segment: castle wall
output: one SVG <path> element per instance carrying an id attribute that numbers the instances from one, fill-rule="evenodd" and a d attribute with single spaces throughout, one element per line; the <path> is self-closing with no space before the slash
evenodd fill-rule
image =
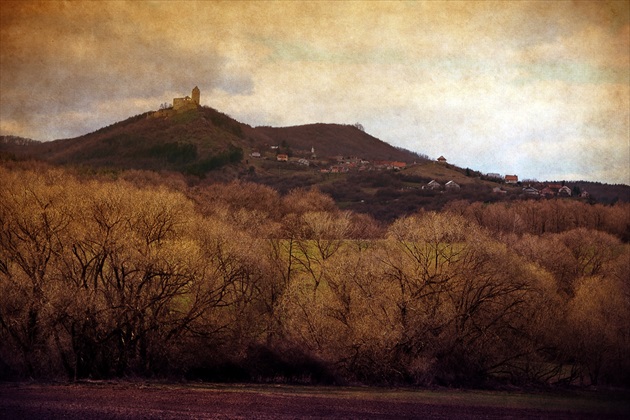
<path id="1" fill-rule="evenodd" d="M 174 110 L 172 109 L 162 109 L 157 111 L 156 111 L 149 114 L 148 117 L 153 118 L 167 118 L 174 114 Z"/>
<path id="2" fill-rule="evenodd" d="M 193 109 L 197 107 L 197 104 L 189 97 L 186 97 L 182 98 L 174 98 L 173 101 L 173 109 L 177 111 L 180 110 Z"/>

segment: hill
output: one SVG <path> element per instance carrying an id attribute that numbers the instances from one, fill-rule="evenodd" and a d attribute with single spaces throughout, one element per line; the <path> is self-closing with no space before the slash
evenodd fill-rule
<path id="1" fill-rule="evenodd" d="M 170 170 L 194 173 L 202 173 L 231 162 L 236 163 L 242 159 L 242 137 L 241 124 L 213 109 L 200 107 L 181 113 L 174 113 L 168 118 L 156 117 L 151 113 L 146 113 L 135 116 L 79 137 L 25 145 L 19 152 L 14 146 L 11 151 L 19 156 L 24 155 L 44 160 L 56 164 L 125 169 Z"/>
<path id="2" fill-rule="evenodd" d="M 31 157 L 57 164 L 122 169 L 168 170 L 201 175 L 230 163 L 240 163 L 244 156 L 256 152 L 275 162 L 277 153 L 286 153 L 292 156 L 312 156 L 311 149 L 315 148 L 322 159 L 341 154 L 372 159 L 384 159 L 411 162 L 420 158 L 417 154 L 391 146 L 353 126 L 330 124 L 318 124 L 281 128 L 261 127 L 253 128 L 209 107 L 198 107 L 182 112 L 167 110 L 143 113 L 79 137 L 48 142 L 20 141 L 9 139 L 0 143 L 0 151 L 22 157 Z"/>

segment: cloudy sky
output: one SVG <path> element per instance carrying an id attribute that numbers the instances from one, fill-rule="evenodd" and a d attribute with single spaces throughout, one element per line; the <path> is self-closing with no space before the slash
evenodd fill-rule
<path id="1" fill-rule="evenodd" d="M 47 140 L 77 136 L 140 113 L 158 108 L 160 104 L 188 94 L 196 84 L 201 89 L 201 102 L 250 125 L 290 126 L 315 122 L 361 123 L 368 133 L 392 144 L 435 157 L 442 155 L 458 166 L 540 180 L 587 180 L 630 184 L 630 13 L 627 1 L 446 2 L 360 1 L 275 2 L 157 1 L 41 2 L 4 0 L 0 5 L 0 133 Z"/>

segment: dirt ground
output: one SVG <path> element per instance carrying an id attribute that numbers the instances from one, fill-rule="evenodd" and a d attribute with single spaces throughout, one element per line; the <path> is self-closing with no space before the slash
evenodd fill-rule
<path id="1" fill-rule="evenodd" d="M 600 401 L 573 404 L 571 399 L 553 400 L 508 396 L 504 398 L 499 394 L 467 394 L 459 392 L 401 391 L 396 390 L 327 388 L 316 387 L 212 385 L 103 382 L 91 382 L 75 384 L 0 383 L 0 419 L 245 419 L 404 419 L 419 418 L 442 419 L 499 419 L 512 418 L 561 419 L 630 418 L 630 412 L 624 402 L 616 401 L 612 407 Z"/>

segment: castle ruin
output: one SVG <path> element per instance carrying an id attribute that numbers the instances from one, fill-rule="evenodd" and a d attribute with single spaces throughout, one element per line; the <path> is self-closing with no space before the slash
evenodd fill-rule
<path id="1" fill-rule="evenodd" d="M 178 113 L 190 110 L 195 109 L 200 106 L 200 92 L 199 87 L 195 86 L 192 91 L 191 96 L 186 96 L 182 98 L 173 98 L 173 107 L 162 107 L 158 110 L 154 112 L 150 112 L 147 116 L 147 118 L 169 118 Z"/>
<path id="2" fill-rule="evenodd" d="M 173 111 L 181 111 L 190 109 L 194 109 L 200 105 L 200 92 L 199 87 L 195 86 L 192 91 L 191 96 L 186 96 L 182 98 L 173 98 Z"/>

